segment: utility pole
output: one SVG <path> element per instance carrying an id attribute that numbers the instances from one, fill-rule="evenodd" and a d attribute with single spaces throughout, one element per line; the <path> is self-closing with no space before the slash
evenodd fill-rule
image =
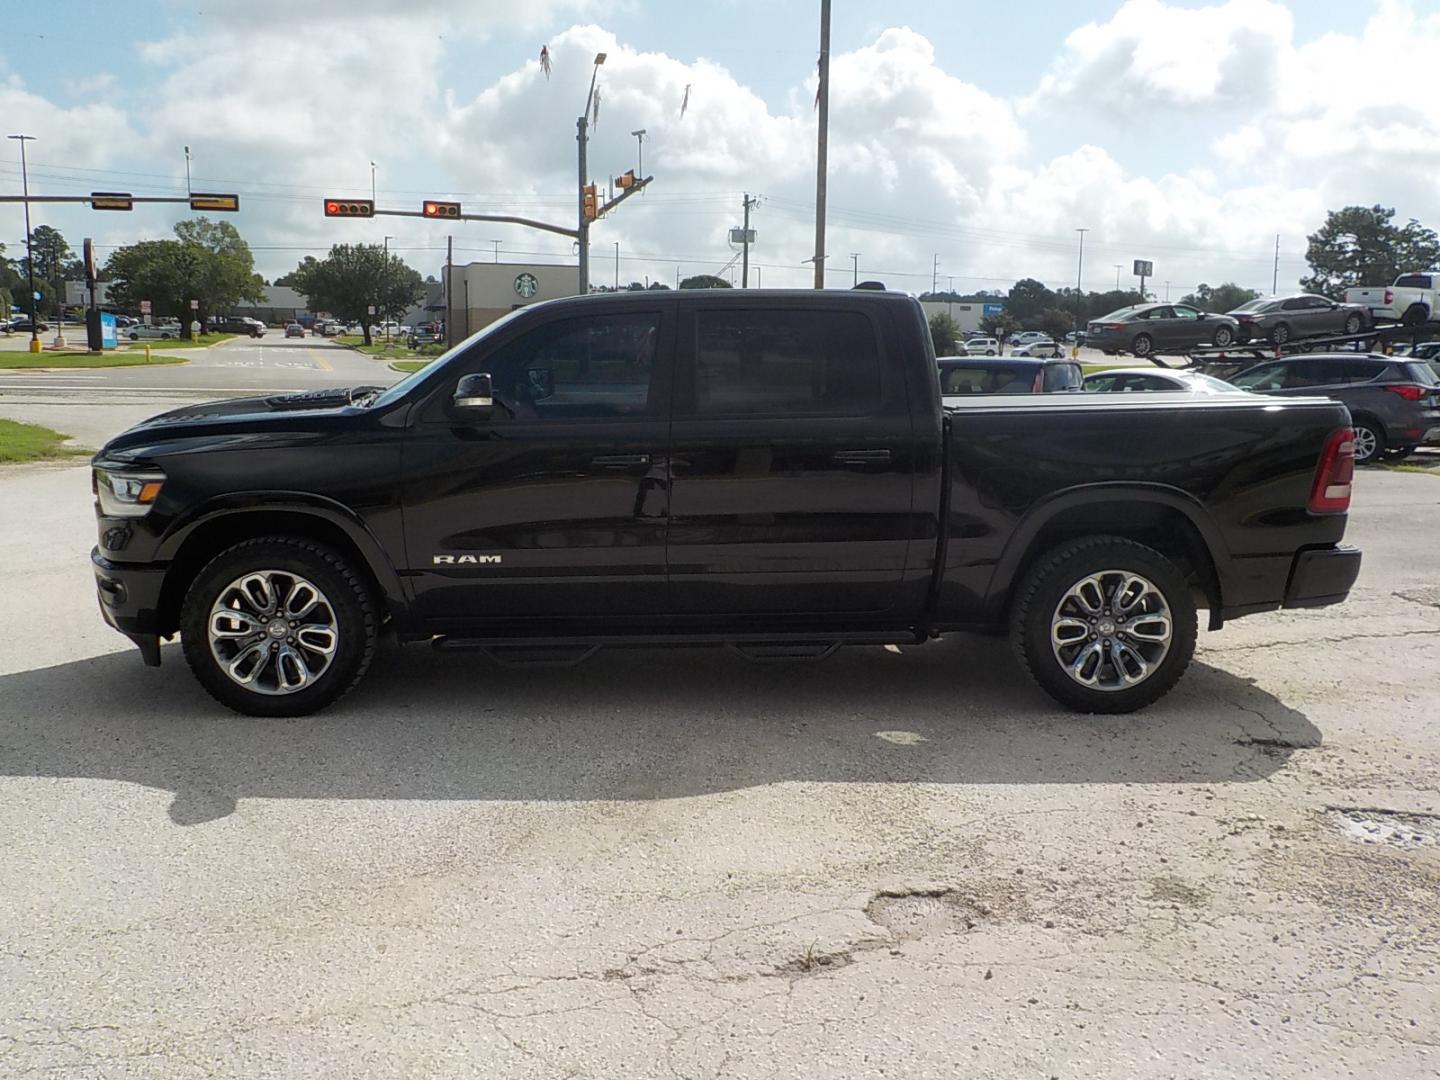
<path id="1" fill-rule="evenodd" d="M 191 178 L 191 153 L 190 148 L 187 144 L 184 149 L 186 168 L 187 195 L 193 194 Z"/>
<path id="2" fill-rule="evenodd" d="M 852 286 L 858 286 L 858 260 L 860 253 L 851 251 L 850 256 L 852 260 Z"/>
<path id="3" fill-rule="evenodd" d="M 814 287 L 821 290 L 824 286 L 825 237 L 828 143 L 829 57 L 830 47 L 831 0 L 821 0 L 821 34 L 818 76 L 817 106 L 818 110 L 817 175 L 814 268 Z"/>
<path id="4" fill-rule="evenodd" d="M 1272 295 L 1278 294 L 1278 269 L 1280 249 L 1280 234 L 1277 234 L 1276 239 L 1274 264 L 1274 268 L 1272 278 Z"/>
<path id="5" fill-rule="evenodd" d="M 931 291 L 932 297 L 938 290 L 938 252 L 933 255 L 932 272 L 932 287 Z"/>
<path id="6" fill-rule="evenodd" d="M 1168 302 L 1169 298 L 1170 283 L 1168 280 L 1164 282 L 1165 292 L 1165 301 Z"/>
<path id="7" fill-rule="evenodd" d="M 386 235 L 383 240 L 384 260 L 382 270 L 381 288 L 384 289 L 389 276 L 388 249 L 388 241 L 394 236 Z M 387 301 L 384 305 L 385 334 L 387 346 L 390 340 L 390 313 Z"/>
<path id="8" fill-rule="evenodd" d="M 746 192 L 743 197 L 742 256 L 742 288 L 748 288 L 749 264 L 748 255 L 750 243 L 750 209 L 758 203 L 758 198 L 753 198 Z"/>
<path id="9" fill-rule="evenodd" d="M 1075 328 L 1078 334 L 1082 324 L 1084 304 L 1082 284 L 1083 276 L 1083 251 L 1084 237 L 1089 228 L 1076 228 L 1075 230 L 1079 236 L 1079 251 L 1077 263 L 1076 312 L 1076 321 Z"/>
<path id="10" fill-rule="evenodd" d="M 578 264 L 578 295 L 587 295 L 589 291 L 589 221 L 585 212 L 585 191 L 588 175 L 587 157 L 589 116 L 591 112 L 599 66 L 605 62 L 607 54 L 601 51 L 593 58 L 592 77 L 583 111 L 577 121 L 578 165 L 578 182 L 577 203 L 578 207 L 577 230 Z"/>
<path id="11" fill-rule="evenodd" d="M 494 246 L 494 261 L 497 265 L 499 262 L 499 256 L 501 240 L 497 239 L 493 239 L 490 241 Z"/>
<path id="12" fill-rule="evenodd" d="M 19 141 L 22 161 L 22 179 L 25 209 L 26 243 L 30 296 L 31 326 L 31 340 L 29 351 L 38 354 L 41 350 L 38 329 L 38 301 L 36 297 L 31 220 L 28 187 L 28 171 L 25 145 L 27 141 L 34 141 L 35 137 L 23 134 L 15 134 L 7 137 Z"/>
<path id="13" fill-rule="evenodd" d="M 445 329 L 446 345 L 447 349 L 453 346 L 453 234 L 447 237 L 447 251 L 445 281 L 444 285 L 446 314 Z"/>
<path id="14" fill-rule="evenodd" d="M 1120 291 L 1121 285 L 1121 276 L 1122 264 L 1113 264 L 1116 271 L 1116 292 Z"/>
<path id="15" fill-rule="evenodd" d="M 370 164 L 372 184 L 372 203 L 376 202 L 376 164 L 373 160 L 368 164 Z"/>
<path id="16" fill-rule="evenodd" d="M 620 245 L 618 241 L 614 241 L 614 285 L 615 291 L 619 291 L 618 287 L 619 275 L 619 255 Z"/>

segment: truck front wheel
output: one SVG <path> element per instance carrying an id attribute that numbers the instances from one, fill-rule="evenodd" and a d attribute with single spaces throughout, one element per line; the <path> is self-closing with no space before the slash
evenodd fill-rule
<path id="1" fill-rule="evenodd" d="M 1196 611 L 1185 576 L 1166 556 L 1142 544 L 1116 537 L 1094 536 L 1068 542 L 1042 555 L 1021 584 L 1011 614 L 1011 636 L 1017 654 L 1036 682 L 1056 700 L 1074 710 L 1090 713 L 1128 713 L 1154 702 L 1172 688 L 1192 659 L 1196 636 Z"/>
<path id="2" fill-rule="evenodd" d="M 365 583 L 352 565 L 336 551 L 303 537 L 270 536 L 241 542 L 216 555 L 192 581 L 182 606 L 180 621 L 185 657 L 197 680 L 218 702 L 247 715 L 274 717 L 300 716 L 315 712 L 342 696 L 362 678 L 375 652 L 378 622 L 374 602 Z"/>

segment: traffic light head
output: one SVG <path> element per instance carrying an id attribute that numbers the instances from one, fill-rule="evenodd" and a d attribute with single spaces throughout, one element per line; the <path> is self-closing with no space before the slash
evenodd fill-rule
<path id="1" fill-rule="evenodd" d="M 423 216 L 427 218 L 439 218 L 458 219 L 461 215 L 461 204 L 457 202 L 448 202 L 427 200 L 423 203 L 422 210 Z"/>
<path id="2" fill-rule="evenodd" d="M 368 200 L 326 198 L 325 203 L 325 217 L 354 217 L 369 218 L 374 216 L 374 201 Z"/>
<path id="3" fill-rule="evenodd" d="M 616 178 L 615 184 L 617 188 L 624 190 L 632 189 L 637 183 L 635 174 L 633 170 L 629 170 L 623 176 Z"/>
<path id="4" fill-rule="evenodd" d="M 592 183 L 583 187 L 583 211 L 586 221 L 594 221 L 598 215 L 597 185 Z"/>

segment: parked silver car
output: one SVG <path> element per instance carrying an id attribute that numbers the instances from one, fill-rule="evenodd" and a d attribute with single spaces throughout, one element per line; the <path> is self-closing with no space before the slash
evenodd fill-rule
<path id="1" fill-rule="evenodd" d="M 1369 310 L 1359 304 L 1343 304 L 1315 294 L 1295 294 L 1254 300 L 1229 312 L 1239 323 L 1239 341 L 1267 340 L 1279 346 L 1293 339 L 1330 335 L 1354 335 L 1363 332 L 1370 324 Z"/>

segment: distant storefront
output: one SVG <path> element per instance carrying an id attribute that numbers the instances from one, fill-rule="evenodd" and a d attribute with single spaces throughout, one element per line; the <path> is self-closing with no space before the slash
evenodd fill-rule
<path id="1" fill-rule="evenodd" d="M 578 268 L 573 264 L 477 263 L 454 266 L 448 270 L 450 288 L 444 291 L 449 300 L 443 303 L 452 341 L 459 341 L 516 308 L 543 301 L 576 295 Z"/>

